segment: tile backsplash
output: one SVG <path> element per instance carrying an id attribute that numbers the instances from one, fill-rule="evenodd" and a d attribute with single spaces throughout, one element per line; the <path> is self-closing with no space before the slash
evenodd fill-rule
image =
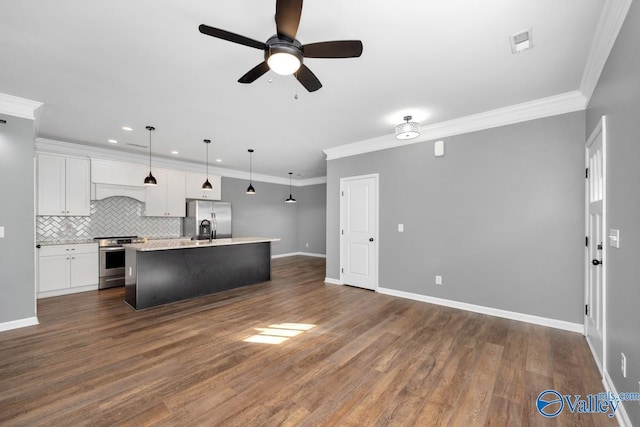
<path id="1" fill-rule="evenodd" d="M 181 233 L 181 218 L 147 217 L 142 215 L 144 207 L 143 203 L 133 198 L 117 196 L 91 202 L 89 217 L 36 216 L 36 238 L 38 243 L 45 243 L 82 242 L 96 237 L 137 235 L 142 237 L 157 238 L 179 237 Z"/>

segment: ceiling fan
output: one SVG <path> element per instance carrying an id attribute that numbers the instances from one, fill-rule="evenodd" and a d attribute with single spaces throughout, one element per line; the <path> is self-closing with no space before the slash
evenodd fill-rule
<path id="1" fill-rule="evenodd" d="M 201 24 L 198 29 L 203 34 L 251 47 L 263 50 L 265 60 L 249 71 L 237 81 L 241 83 L 252 83 L 270 69 L 279 74 L 286 75 L 294 74 L 297 80 L 310 92 L 320 89 L 322 84 L 309 68 L 303 62 L 303 58 L 343 58 L 358 57 L 362 54 L 363 46 L 361 41 L 357 40 L 327 41 L 303 45 L 295 38 L 298 28 L 301 15 L 303 0 L 276 0 L 276 10 L 275 17 L 277 33 L 269 38 L 265 43 L 220 29 Z"/>

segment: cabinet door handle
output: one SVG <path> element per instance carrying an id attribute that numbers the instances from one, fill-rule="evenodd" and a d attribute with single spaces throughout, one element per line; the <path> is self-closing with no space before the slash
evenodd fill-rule
<path id="1" fill-rule="evenodd" d="M 72 260 L 76 258 L 75 257 L 71 257 Z"/>

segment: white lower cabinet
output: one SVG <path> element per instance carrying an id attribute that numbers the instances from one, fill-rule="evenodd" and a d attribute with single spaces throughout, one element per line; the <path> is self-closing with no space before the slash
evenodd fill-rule
<path id="1" fill-rule="evenodd" d="M 87 244 L 60 245 L 42 246 L 38 252 L 38 298 L 53 296 L 98 289 L 99 269 L 98 246 L 94 243 Z"/>

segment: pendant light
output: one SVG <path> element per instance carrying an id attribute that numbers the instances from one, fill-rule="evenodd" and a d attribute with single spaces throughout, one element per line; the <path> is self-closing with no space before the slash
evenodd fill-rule
<path id="1" fill-rule="evenodd" d="M 208 161 L 209 157 L 208 153 L 209 149 L 209 144 L 212 142 L 208 139 L 203 140 L 206 145 L 206 181 L 202 184 L 202 189 L 206 191 L 211 191 L 212 189 L 212 184 L 209 182 L 208 177 Z"/>
<path id="2" fill-rule="evenodd" d="M 254 151 L 253 149 L 248 149 L 248 151 L 250 155 L 250 182 L 248 187 L 246 191 L 246 195 L 247 194 L 253 195 L 257 193 L 252 185 L 252 155 Z"/>
<path id="3" fill-rule="evenodd" d="M 156 186 L 157 182 L 156 178 L 152 175 L 151 168 L 151 132 L 155 131 L 155 127 L 151 126 L 146 126 L 146 128 L 149 132 L 149 174 L 144 180 L 144 185 L 147 186 Z"/>
<path id="4" fill-rule="evenodd" d="M 410 139 L 418 137 L 420 134 L 420 127 L 419 123 L 414 122 L 410 122 L 413 116 L 405 116 L 404 119 L 407 122 L 397 125 L 395 131 L 397 139 Z"/>
<path id="5" fill-rule="evenodd" d="M 291 178 L 292 172 L 289 172 L 290 182 L 290 193 L 289 197 L 285 200 L 285 203 L 296 203 L 296 198 L 295 200 L 292 196 L 291 187 Z"/>

